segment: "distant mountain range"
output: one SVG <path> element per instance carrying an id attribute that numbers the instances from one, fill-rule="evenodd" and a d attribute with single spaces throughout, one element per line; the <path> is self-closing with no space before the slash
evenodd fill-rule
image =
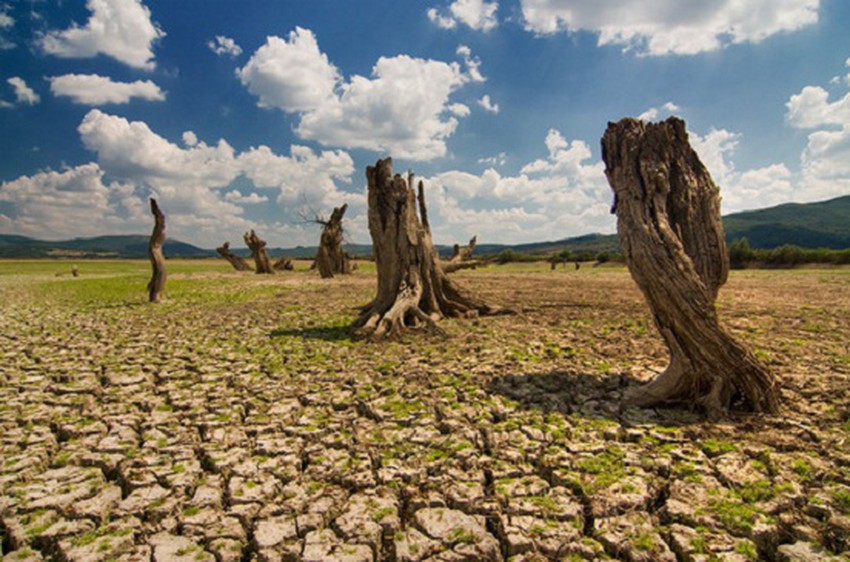
<path id="1" fill-rule="evenodd" d="M 723 217 L 727 241 L 746 237 L 753 248 L 771 248 L 787 244 L 807 248 L 826 248 L 837 249 L 850 248 L 850 195 L 822 202 L 802 204 L 791 203 L 754 211 L 735 213 Z M 37 258 L 147 258 L 148 235 L 103 236 L 62 241 L 46 241 L 15 235 L 0 235 L 0 257 Z M 511 245 L 478 243 L 475 253 L 479 255 L 494 254 L 507 250 L 545 255 L 558 251 L 588 252 L 617 251 L 619 247 L 617 235 L 590 234 L 553 241 Z M 175 258 L 204 257 L 217 256 L 216 251 L 170 239 L 165 242 L 163 250 L 166 256 Z M 274 248 L 269 250 L 270 255 L 303 258 L 314 257 L 317 247 L 298 246 L 293 248 Z M 371 255 L 371 244 L 347 244 L 347 251 L 353 255 L 366 256 Z M 451 246 L 437 246 L 438 251 L 443 255 L 451 254 Z M 245 255 L 250 254 L 246 248 L 232 248 L 235 252 Z"/>
<path id="2" fill-rule="evenodd" d="M 17 235 L 0 235 L 0 257 L 14 257 L 37 258 L 53 257 L 118 258 L 146 258 L 150 236 L 142 235 L 110 235 L 91 238 L 77 238 L 65 241 L 45 241 Z M 168 238 L 164 244 L 163 251 L 167 257 L 200 257 L 216 255 L 215 251 L 202 249 L 190 244 Z"/>
<path id="3" fill-rule="evenodd" d="M 772 248 L 787 244 L 807 248 L 820 248 L 841 249 L 850 248 L 850 195 L 826 201 L 806 204 L 790 203 L 760 210 L 736 213 L 723 218 L 725 234 L 728 241 L 746 237 L 753 248 Z"/>

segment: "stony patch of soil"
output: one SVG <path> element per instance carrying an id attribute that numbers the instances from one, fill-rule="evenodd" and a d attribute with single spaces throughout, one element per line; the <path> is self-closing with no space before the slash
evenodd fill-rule
<path id="1" fill-rule="evenodd" d="M 624 390 L 664 368 L 667 355 L 642 299 L 625 269 L 549 270 L 545 263 L 524 268 L 493 268 L 457 273 L 454 278 L 492 302 L 518 309 L 519 315 L 441 322 L 448 338 L 413 333 L 399 341 L 375 343 L 354 340 L 347 324 L 374 292 L 374 276 L 366 271 L 325 281 L 303 270 L 266 278 L 233 272 L 171 276 L 169 282 L 197 288 L 150 307 L 128 286 L 123 298 L 67 299 L 66 284 L 92 282 L 84 278 L 49 280 L 0 275 L 0 522 L 4 560 L 432 561 L 491 560 L 847 560 L 850 536 L 850 271 L 735 272 L 717 301 L 723 322 L 781 376 L 785 411 L 777 417 L 736 416 L 715 425 L 684 409 L 622 410 L 618 401 Z"/>

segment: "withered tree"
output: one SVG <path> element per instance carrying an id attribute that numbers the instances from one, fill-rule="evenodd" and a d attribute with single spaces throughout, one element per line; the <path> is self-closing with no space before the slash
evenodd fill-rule
<path id="1" fill-rule="evenodd" d="M 149 294 L 149 302 L 156 303 L 160 302 L 163 289 L 166 281 L 167 273 L 162 247 L 166 237 L 166 230 L 165 217 L 157 203 L 156 199 L 152 198 L 150 200 L 151 211 L 155 219 L 155 224 L 149 242 L 148 253 L 152 268 L 152 276 L 147 287 Z"/>
<path id="2" fill-rule="evenodd" d="M 347 209 L 347 203 L 339 207 L 335 207 L 328 221 L 317 217 L 315 221 L 323 226 L 318 252 L 315 260 L 315 264 L 322 278 L 330 278 L 337 274 L 347 274 L 351 272 L 350 259 L 343 249 L 344 236 L 342 222 L 343 216 Z"/>
<path id="3" fill-rule="evenodd" d="M 398 174 L 394 175 L 391 158 L 386 158 L 367 168 L 366 172 L 368 187 L 368 219 L 377 271 L 377 294 L 374 300 L 363 307 L 361 316 L 355 323 L 361 333 L 377 338 L 401 332 L 407 326 L 423 325 L 439 331 L 435 322 L 444 316 L 457 317 L 506 312 L 501 308 L 488 306 L 463 290 L 450 280 L 439 265 L 437 254 L 433 247 L 422 181 L 418 185 L 418 214 L 417 209 L 417 195 L 413 188 L 413 174 L 409 173 L 407 181 Z"/>
<path id="4" fill-rule="evenodd" d="M 216 248 L 217 253 L 223 257 L 227 261 L 238 271 L 250 271 L 251 268 L 245 259 L 234 253 L 230 249 L 229 242 L 225 242 L 221 247 Z"/>
<path id="5" fill-rule="evenodd" d="M 275 271 L 290 271 L 294 270 L 294 265 L 291 258 L 282 257 L 275 261 L 272 266 Z"/>
<path id="6" fill-rule="evenodd" d="M 478 238 L 474 235 L 466 246 L 462 246 L 455 244 L 453 248 L 453 253 L 450 259 L 446 262 L 442 263 L 442 268 L 445 273 L 450 273 L 462 269 L 474 269 L 483 263 L 479 260 L 472 259 L 472 253 L 475 247 Z"/>
<path id="7" fill-rule="evenodd" d="M 251 252 L 251 256 L 255 263 L 255 272 L 258 274 L 272 274 L 274 271 L 266 249 L 266 242 L 258 237 L 253 229 L 243 235 L 244 240 Z"/>
<path id="8" fill-rule="evenodd" d="M 626 395 L 626 405 L 646 406 L 674 402 L 701 406 L 713 418 L 724 414 L 734 403 L 756 412 L 778 412 L 780 405 L 778 385 L 774 377 L 755 357 L 720 326 L 715 308 L 717 292 L 727 279 L 728 263 L 720 214 L 719 190 L 689 143 L 684 121 L 674 118 L 661 123 L 648 123 L 628 118 L 609 125 L 602 139 L 602 156 L 606 166 L 606 175 L 615 195 L 614 209 L 618 220 L 618 233 L 632 276 L 648 301 L 656 325 L 669 349 L 671 360 L 666 370 L 647 384 Z"/>

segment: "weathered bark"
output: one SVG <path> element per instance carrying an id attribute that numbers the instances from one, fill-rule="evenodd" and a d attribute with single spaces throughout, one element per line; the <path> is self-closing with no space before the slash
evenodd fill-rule
<path id="1" fill-rule="evenodd" d="M 363 308 L 361 316 L 355 323 L 361 333 L 377 338 L 401 332 L 406 326 L 423 325 L 440 332 L 435 323 L 443 317 L 473 316 L 499 313 L 507 310 L 489 306 L 473 297 L 451 282 L 440 266 L 437 254 L 433 247 L 422 181 L 418 186 L 418 215 L 417 210 L 417 196 L 413 189 L 413 173 L 409 174 L 407 182 L 399 175 L 393 175 L 391 157 L 366 168 L 368 187 L 368 218 L 377 272 L 377 294 L 374 300 Z"/>
<path id="2" fill-rule="evenodd" d="M 272 266 L 274 270 L 279 271 L 290 271 L 294 270 L 292 259 L 282 257 L 274 262 Z"/>
<path id="3" fill-rule="evenodd" d="M 166 237 L 166 232 L 165 217 L 158 205 L 156 199 L 152 198 L 150 200 L 151 211 L 155 218 L 155 224 L 150 238 L 148 252 L 152 267 L 152 276 L 148 284 L 147 288 L 149 292 L 149 302 L 156 303 L 160 302 L 163 289 L 166 281 L 167 273 L 162 247 Z"/>
<path id="4" fill-rule="evenodd" d="M 719 206 L 719 191 L 689 143 L 684 121 L 671 117 L 665 122 L 654 124 L 631 119 L 609 124 L 602 140 L 602 157 L 606 164 L 606 175 L 615 195 L 614 211 L 618 219 L 618 233 L 632 276 L 648 301 L 656 325 L 670 350 L 671 360 L 667 369 L 648 384 L 629 393 L 624 400 L 627 405 L 645 406 L 675 402 L 700 405 L 711 417 L 722 415 L 738 398 L 747 409 L 759 412 L 777 412 L 779 408 L 779 389 L 773 375 L 746 349 L 721 328 L 714 305 L 718 291 L 728 276 L 728 263 Z"/>
<path id="5" fill-rule="evenodd" d="M 229 247 L 229 242 L 225 242 L 221 247 L 216 248 L 217 253 L 230 263 L 237 271 L 250 271 L 251 268 L 245 259 L 231 251 Z"/>
<path id="6" fill-rule="evenodd" d="M 270 274 L 274 273 L 270 260 L 265 247 L 267 242 L 258 237 L 253 230 L 243 235 L 245 242 L 251 252 L 251 256 L 255 263 L 255 272 L 258 274 Z"/>
<path id="7" fill-rule="evenodd" d="M 330 278 L 337 274 L 347 274 L 351 272 L 349 258 L 342 248 L 344 239 L 342 223 L 342 219 L 347 207 L 347 203 L 339 207 L 335 208 L 327 221 L 316 219 L 324 227 L 320 239 L 320 243 L 315 262 L 322 278 Z"/>
<path id="8" fill-rule="evenodd" d="M 474 236 L 465 247 L 455 243 L 453 249 L 453 253 L 449 261 L 442 264 L 443 271 L 448 274 L 461 269 L 475 269 L 484 263 L 480 260 L 472 259 L 472 254 L 478 238 Z"/>

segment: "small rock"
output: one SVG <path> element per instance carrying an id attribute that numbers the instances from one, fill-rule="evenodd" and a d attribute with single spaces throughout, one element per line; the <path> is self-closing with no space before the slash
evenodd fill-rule
<path id="1" fill-rule="evenodd" d="M 410 527 L 405 531 L 399 531 L 394 536 L 394 544 L 397 560 L 400 562 L 420 562 L 441 549 L 441 543 L 431 539 L 427 536 L 414 528 Z"/>
<path id="2" fill-rule="evenodd" d="M 484 528 L 475 518 L 460 511 L 443 508 L 426 508 L 418 511 L 414 514 L 415 523 L 419 529 L 432 538 L 440 540 L 447 546 L 474 545 L 480 560 L 496 560 L 500 558 L 499 542 L 491 535 Z"/>
<path id="3" fill-rule="evenodd" d="M 149 542 L 153 549 L 152 562 L 177 562 L 181 560 L 201 562 L 215 562 L 215 558 L 212 554 L 205 552 L 200 545 L 187 538 L 181 536 L 165 533 L 161 533 L 150 537 Z"/>
<path id="4" fill-rule="evenodd" d="M 837 562 L 842 559 L 836 556 L 832 556 L 824 552 L 822 547 L 818 545 L 802 541 L 789 545 L 782 545 L 777 548 L 777 560 L 780 562 L 820 562 L 835 561 Z"/>

